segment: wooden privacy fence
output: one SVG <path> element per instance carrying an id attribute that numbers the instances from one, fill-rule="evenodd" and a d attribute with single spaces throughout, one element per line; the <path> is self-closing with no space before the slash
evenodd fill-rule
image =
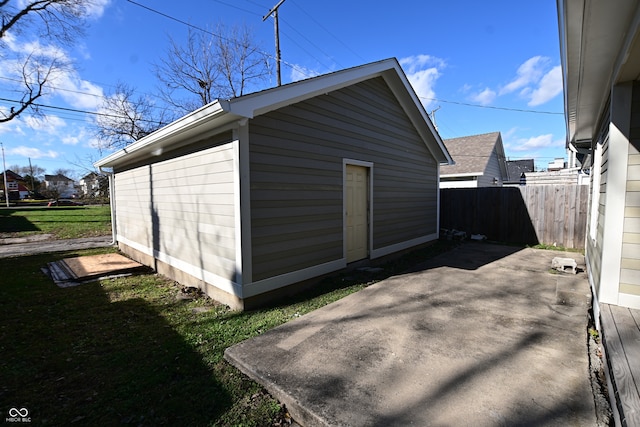
<path id="1" fill-rule="evenodd" d="M 444 229 L 454 229 L 467 232 L 467 234 L 483 234 L 490 240 L 512 243 L 533 244 L 554 244 L 568 248 L 583 249 L 585 241 L 589 187 L 585 185 L 528 185 L 519 187 L 504 187 L 457 189 L 442 189 L 440 203 L 440 227 Z"/>

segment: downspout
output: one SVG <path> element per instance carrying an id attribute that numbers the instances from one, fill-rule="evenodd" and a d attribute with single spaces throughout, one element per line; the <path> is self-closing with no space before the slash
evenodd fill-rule
<path id="1" fill-rule="evenodd" d="M 113 170 L 107 170 L 102 168 L 104 167 L 99 167 L 100 172 L 106 174 L 108 178 L 109 190 L 110 203 L 110 207 L 112 223 L 112 240 L 111 245 L 117 245 L 117 229 L 116 212 L 115 191 L 114 184 L 115 178 Z"/>

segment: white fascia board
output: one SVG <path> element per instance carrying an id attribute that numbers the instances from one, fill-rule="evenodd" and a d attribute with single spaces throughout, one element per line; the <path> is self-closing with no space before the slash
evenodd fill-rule
<path id="1" fill-rule="evenodd" d="M 323 75 L 254 93 L 230 100 L 229 112 L 246 117 L 252 118 L 286 106 L 343 88 L 377 76 L 395 67 L 398 62 L 394 59 L 385 60 Z"/>
<path id="2" fill-rule="evenodd" d="M 441 180 L 443 178 L 462 178 L 467 177 L 484 176 L 484 172 L 471 172 L 473 173 L 468 173 L 448 174 L 441 174 L 440 176 Z"/>
<path id="3" fill-rule="evenodd" d="M 455 163 L 452 158 L 438 132 L 433 125 L 424 107 L 407 78 L 404 72 L 398 63 L 394 61 L 396 65 L 396 74 L 394 75 L 388 73 L 384 76 L 385 80 L 396 96 L 410 119 L 431 153 L 440 165 L 452 165 Z M 426 124 L 429 132 L 425 132 L 425 128 L 419 124 Z"/>
<path id="4" fill-rule="evenodd" d="M 228 101 L 215 101 L 178 119 L 166 126 L 144 137 L 132 144 L 98 161 L 94 165 L 99 168 L 110 167 L 135 154 L 151 153 L 164 147 L 178 140 L 206 132 L 214 128 L 231 121 L 240 118 L 236 116 L 228 114 Z M 221 120 L 224 118 L 228 120 Z"/>

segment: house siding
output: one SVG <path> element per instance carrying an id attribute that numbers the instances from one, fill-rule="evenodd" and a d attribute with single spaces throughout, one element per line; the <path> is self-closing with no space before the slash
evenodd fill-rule
<path id="1" fill-rule="evenodd" d="M 633 83 L 633 96 L 632 100 L 629 139 L 629 152 L 627 162 L 627 182 L 625 198 L 624 224 L 620 278 L 620 292 L 631 295 L 640 296 L 640 152 L 637 147 L 640 147 L 640 87 L 639 83 Z"/>
<path id="2" fill-rule="evenodd" d="M 234 163 L 232 143 L 226 143 L 199 151 L 120 171 L 115 178 L 117 212 L 116 227 L 119 241 L 186 272 L 204 281 L 211 274 L 233 281 L 235 277 L 235 256 Z"/>
<path id="3" fill-rule="evenodd" d="M 598 217 L 596 224 L 595 236 L 590 229 L 587 231 L 586 256 L 591 273 L 592 284 L 597 297 L 600 298 L 602 275 L 602 244 L 604 235 L 606 191 L 608 163 L 608 132 L 602 128 L 592 150 L 594 153 L 597 144 L 602 144 L 602 153 L 600 161 L 600 181 L 598 190 L 594 190 L 595 180 L 595 174 L 591 173 L 591 187 L 592 191 L 589 203 L 590 208 L 588 222 L 591 228 L 592 221 L 591 217 L 595 213 Z M 597 210 L 593 211 L 592 207 L 595 191 L 599 192 L 598 205 Z M 609 124 L 608 116 L 604 118 L 603 126 L 608 128 Z"/>
<path id="4" fill-rule="evenodd" d="M 478 178 L 478 186 L 482 187 L 501 186 L 503 183 L 502 178 L 503 174 L 500 167 L 500 160 L 497 153 L 495 147 L 492 152 L 486 168 L 483 175 Z M 494 184 L 494 178 L 497 178 L 498 180 L 497 184 Z M 504 159 L 501 160 L 504 162 Z"/>
<path id="5" fill-rule="evenodd" d="M 373 197 L 371 201 L 373 229 L 371 246 L 374 250 L 432 234 L 437 232 L 437 164 L 383 79 L 376 78 L 257 117 L 249 123 L 250 144 L 253 280 L 259 280 L 333 261 L 344 259 L 343 234 L 343 159 L 351 159 L 373 163 Z"/>

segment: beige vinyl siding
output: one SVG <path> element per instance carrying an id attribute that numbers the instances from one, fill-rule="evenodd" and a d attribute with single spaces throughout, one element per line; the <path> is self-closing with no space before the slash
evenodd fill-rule
<path id="1" fill-rule="evenodd" d="M 162 258 L 169 257 L 192 266 L 197 270 L 203 270 L 232 280 L 235 276 L 235 243 L 234 180 L 233 144 L 228 143 L 198 152 L 164 160 L 117 173 L 115 183 L 116 187 L 117 227 L 118 236 L 154 252 Z"/>
<path id="2" fill-rule="evenodd" d="M 587 230 L 586 254 L 589 262 L 595 289 L 599 294 L 600 288 L 602 265 L 602 246 L 604 238 L 604 223 L 608 159 L 608 141 L 604 134 L 601 139 L 605 139 L 602 149 L 602 154 L 600 162 L 600 178 L 598 207 L 596 211 L 598 218 L 596 225 L 595 241 L 591 236 L 591 231 Z M 588 223 L 591 224 L 591 216 L 594 212 L 591 206 L 594 198 L 591 196 Z M 593 196 L 594 175 L 592 172 L 591 179 L 592 196 Z M 608 120 L 605 125 L 608 126 Z"/>
<path id="3" fill-rule="evenodd" d="M 373 230 L 372 243 L 374 249 L 435 233 L 437 226 L 437 198 L 436 163 L 382 78 L 377 78 L 254 118 L 249 125 L 250 138 L 253 280 L 258 280 L 343 258 L 343 159 L 351 159 L 373 163 Z"/>
<path id="4" fill-rule="evenodd" d="M 484 187 L 489 187 L 497 185 L 502 185 L 502 173 L 499 164 L 499 160 L 497 152 L 494 147 L 491 153 L 491 157 L 487 163 L 487 166 L 482 177 L 479 177 L 479 186 Z M 494 178 L 498 178 L 498 183 L 494 185 Z"/>
<path id="5" fill-rule="evenodd" d="M 640 146 L 640 85 L 634 82 L 630 129 L 630 140 L 627 170 L 627 183 L 625 199 L 624 225 L 620 279 L 620 292 L 635 295 L 640 295 L 640 153 L 637 147 Z"/>

